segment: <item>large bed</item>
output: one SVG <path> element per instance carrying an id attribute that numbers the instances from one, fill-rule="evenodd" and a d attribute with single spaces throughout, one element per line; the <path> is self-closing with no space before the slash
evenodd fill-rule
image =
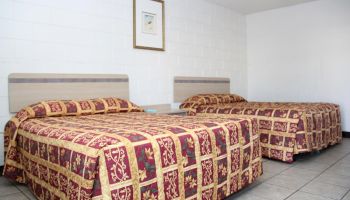
<path id="1" fill-rule="evenodd" d="M 7 123 L 5 130 L 5 141 L 6 157 L 4 169 L 4 176 L 20 183 L 27 184 L 35 196 L 39 199 L 152 199 L 222 199 L 254 182 L 262 173 L 261 149 L 259 140 L 257 119 L 237 118 L 222 119 L 207 117 L 189 117 L 151 114 L 144 113 L 142 109 L 129 101 L 116 98 L 96 98 L 89 100 L 42 101 L 23 108 Z"/>
<path id="2" fill-rule="evenodd" d="M 328 103 L 291 103 L 285 102 L 281 103 L 265 102 L 248 102 L 243 98 L 237 95 L 230 95 L 230 79 L 226 78 L 181 77 L 175 77 L 174 86 L 174 98 L 175 102 L 181 102 L 180 108 L 188 111 L 189 115 L 230 118 L 235 117 L 246 117 L 258 119 L 260 139 L 261 137 L 262 155 L 265 157 L 286 162 L 293 162 L 293 157 L 297 154 L 321 150 L 342 141 L 342 136 L 340 110 L 339 105 Z"/>

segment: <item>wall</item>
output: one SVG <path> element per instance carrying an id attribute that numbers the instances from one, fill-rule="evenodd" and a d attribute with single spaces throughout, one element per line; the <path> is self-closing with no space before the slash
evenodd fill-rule
<path id="1" fill-rule="evenodd" d="M 128 74 L 130 79 L 130 92 L 131 100 L 140 105 L 171 103 L 173 98 L 173 77 L 178 75 L 187 76 L 212 76 L 229 77 L 232 81 L 232 91 L 246 96 L 246 78 L 245 17 L 228 9 L 200 0 L 169 0 L 165 1 L 166 25 L 166 52 L 159 52 L 132 49 L 132 0 L 0 0 L 0 124 L 1 130 L 9 118 L 8 106 L 7 77 L 9 73 L 19 72 L 54 73 L 121 73 Z"/>
<path id="2" fill-rule="evenodd" d="M 350 0 L 321 0 L 313 2 L 254 14 L 247 16 L 247 48 L 248 84 L 248 93 L 249 100 L 278 101 L 320 101 L 333 102 L 341 105 L 343 124 L 344 131 L 350 131 L 350 93 L 349 86 L 350 64 Z"/>

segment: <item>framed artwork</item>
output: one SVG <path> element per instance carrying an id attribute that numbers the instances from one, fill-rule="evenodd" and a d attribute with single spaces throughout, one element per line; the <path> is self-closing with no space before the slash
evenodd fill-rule
<path id="1" fill-rule="evenodd" d="M 165 51 L 165 32 L 164 9 L 164 0 L 133 0 L 133 42 L 134 48 L 141 49 L 154 50 L 161 51 Z"/>

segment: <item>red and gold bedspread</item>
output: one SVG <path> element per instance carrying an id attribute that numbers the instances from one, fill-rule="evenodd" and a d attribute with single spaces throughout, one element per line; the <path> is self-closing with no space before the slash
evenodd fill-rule
<path id="1" fill-rule="evenodd" d="M 120 105 L 116 106 L 113 100 L 100 99 L 88 101 L 85 105 L 80 102 L 43 102 L 23 110 L 6 125 L 6 144 L 9 144 L 4 171 L 5 176 L 29 185 L 34 194 L 40 199 L 143 199 L 147 200 L 164 199 L 221 199 L 237 191 L 253 182 L 262 173 L 260 144 L 259 140 L 257 120 L 248 118 L 242 119 L 220 119 L 207 117 L 188 117 L 161 115 L 152 115 L 133 111 L 141 111 L 141 109 L 131 108 L 125 109 L 126 113 L 119 113 Z M 117 107 L 112 109 L 113 105 Z"/>
<path id="2" fill-rule="evenodd" d="M 221 116 L 224 114 L 230 117 L 235 116 L 246 116 L 258 119 L 262 150 L 262 155 L 269 158 L 280 160 L 287 162 L 293 162 L 293 155 L 301 153 L 324 149 L 329 146 L 341 142 L 342 136 L 340 110 L 338 105 L 327 103 L 273 103 L 251 102 L 233 102 L 235 103 L 220 104 L 198 105 L 194 111 L 192 107 L 192 113 L 201 116 Z"/>

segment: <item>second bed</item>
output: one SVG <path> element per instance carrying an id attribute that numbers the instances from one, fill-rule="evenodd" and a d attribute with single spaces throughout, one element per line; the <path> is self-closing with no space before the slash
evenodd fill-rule
<path id="1" fill-rule="evenodd" d="M 183 77 L 175 77 L 174 82 L 174 101 L 182 103 L 180 108 L 188 111 L 190 115 L 218 117 L 222 118 L 243 117 L 254 118 L 258 120 L 262 151 L 262 156 L 286 162 L 293 162 L 293 155 L 320 150 L 341 142 L 342 138 L 340 109 L 338 105 L 330 103 L 291 103 L 285 102 L 281 103 L 265 102 L 248 102 L 243 98 L 237 95 L 229 94 L 231 90 L 231 82 L 229 78 Z"/>

